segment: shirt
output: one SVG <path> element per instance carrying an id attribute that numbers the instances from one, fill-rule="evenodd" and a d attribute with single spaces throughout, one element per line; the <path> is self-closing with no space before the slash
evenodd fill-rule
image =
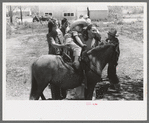
<path id="1" fill-rule="evenodd" d="M 47 39 L 49 47 L 49 54 L 55 54 L 53 55 L 60 54 L 61 54 L 62 50 L 63 49 L 55 48 L 52 46 L 52 41 L 54 38 L 55 43 L 59 44 L 63 44 L 63 39 L 62 32 L 58 29 L 57 28 L 56 32 L 52 32 L 47 34 Z M 53 38 L 53 39 L 52 40 L 52 38 Z"/>
<path id="2" fill-rule="evenodd" d="M 106 41 L 107 42 L 114 45 L 115 47 L 115 49 L 118 54 L 120 53 L 119 44 L 119 40 L 116 38 L 111 39 L 111 40 L 107 38 Z"/>
<path id="3" fill-rule="evenodd" d="M 47 36 L 47 40 L 49 48 L 49 52 L 47 53 L 55 55 L 57 54 L 56 49 L 52 46 L 51 41 L 52 43 L 52 38 L 51 34 L 48 33 L 46 36 Z"/>

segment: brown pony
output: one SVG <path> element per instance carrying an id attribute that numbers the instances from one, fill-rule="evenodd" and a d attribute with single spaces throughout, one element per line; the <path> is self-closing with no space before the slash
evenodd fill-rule
<path id="1" fill-rule="evenodd" d="M 37 100 L 40 98 L 38 97 L 43 97 L 43 92 L 46 87 L 49 83 L 55 85 L 56 88 L 61 88 L 65 90 L 70 89 L 72 89 L 81 85 L 83 79 L 82 76 L 82 69 L 86 69 L 87 79 L 87 89 L 85 89 L 85 99 L 87 100 L 91 100 L 93 95 L 94 88 L 97 82 L 101 81 L 101 75 L 102 71 L 107 63 L 109 64 L 108 72 L 108 76 L 110 80 L 111 83 L 116 84 L 119 82 L 116 73 L 115 57 L 115 48 L 113 45 L 107 44 L 105 45 L 97 46 L 97 47 L 90 50 L 82 54 L 81 61 L 80 59 L 81 65 L 81 66 L 80 70 L 76 71 L 72 68 L 72 66 L 64 62 L 61 56 L 57 55 L 44 55 L 38 58 L 32 65 L 32 84 L 30 96 L 30 100 Z M 52 93 L 52 98 L 56 100 L 59 99 L 59 94 L 53 96 L 53 94 Z"/>

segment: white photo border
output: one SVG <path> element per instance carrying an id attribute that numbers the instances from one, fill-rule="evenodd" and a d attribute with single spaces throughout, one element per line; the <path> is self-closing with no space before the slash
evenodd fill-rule
<path id="1" fill-rule="evenodd" d="M 6 47 L 6 43 L 5 45 L 6 39 L 6 18 L 5 14 L 6 10 L 6 5 L 13 5 L 17 4 L 24 5 L 28 4 L 31 5 L 39 4 L 43 4 L 43 2 L 33 3 L 28 2 L 26 3 L 18 2 L 16 3 L 3 3 L 3 31 L 3 39 L 2 44 L 3 56 L 3 60 L 2 64 L 3 68 L 3 81 L 2 86 L 3 84 L 2 91 L 3 92 L 2 99 L 2 105 L 3 115 L 2 119 L 5 121 L 17 121 L 17 120 L 21 121 L 28 120 L 32 121 L 39 120 L 45 121 L 50 120 L 75 120 L 79 121 L 86 120 L 94 120 L 92 121 L 102 120 L 106 121 L 119 120 L 128 121 L 128 120 L 132 121 L 134 120 L 138 121 L 143 120 L 147 120 L 147 3 L 143 2 L 133 3 L 135 2 L 117 3 L 113 2 L 109 3 L 105 3 L 99 2 L 102 4 L 107 4 L 119 6 L 122 5 L 132 6 L 137 5 L 143 5 L 144 7 L 144 82 L 143 101 L 91 101 L 93 103 L 98 103 L 97 107 L 93 105 L 89 106 L 85 103 L 90 101 L 12 101 L 6 100 Z M 60 1 L 59 3 L 56 4 L 60 4 Z"/>

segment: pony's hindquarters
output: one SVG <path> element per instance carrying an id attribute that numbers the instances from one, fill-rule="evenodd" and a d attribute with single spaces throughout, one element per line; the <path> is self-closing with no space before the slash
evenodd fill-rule
<path id="1" fill-rule="evenodd" d="M 33 63 L 31 69 L 31 75 L 32 73 L 31 78 L 32 76 L 31 85 L 30 100 L 38 100 L 40 96 L 44 101 L 45 99 L 45 98 L 43 94 L 44 89 L 45 89 L 49 82 L 46 78 L 45 80 L 46 77 L 42 77 L 44 76 L 44 73 L 40 72 L 43 71 L 38 65 L 37 61 Z M 49 75 L 50 77 L 50 74 Z"/>
<path id="2" fill-rule="evenodd" d="M 76 87 L 80 85 L 81 85 L 82 79 L 82 77 L 80 73 L 76 73 L 70 65 L 66 64 L 60 56 L 56 55 L 44 55 L 40 57 L 33 63 L 32 68 L 32 83 L 30 96 L 30 100 L 38 100 L 40 96 L 41 97 L 44 90 L 49 83 L 55 85 L 54 90 L 59 90 L 56 88 L 61 88 L 65 90 L 67 89 L 71 89 Z M 59 95 L 56 92 L 56 99 L 61 95 Z"/>

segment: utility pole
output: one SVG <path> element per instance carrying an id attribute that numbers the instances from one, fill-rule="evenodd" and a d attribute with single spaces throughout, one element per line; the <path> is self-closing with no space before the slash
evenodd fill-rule
<path id="1" fill-rule="evenodd" d="M 10 12 L 9 10 L 10 21 L 11 25 L 13 23 L 13 19 L 12 16 L 13 18 L 12 8 L 10 4 Z"/>
<path id="2" fill-rule="evenodd" d="M 87 14 L 90 19 L 90 12 L 88 6 L 87 8 Z"/>

